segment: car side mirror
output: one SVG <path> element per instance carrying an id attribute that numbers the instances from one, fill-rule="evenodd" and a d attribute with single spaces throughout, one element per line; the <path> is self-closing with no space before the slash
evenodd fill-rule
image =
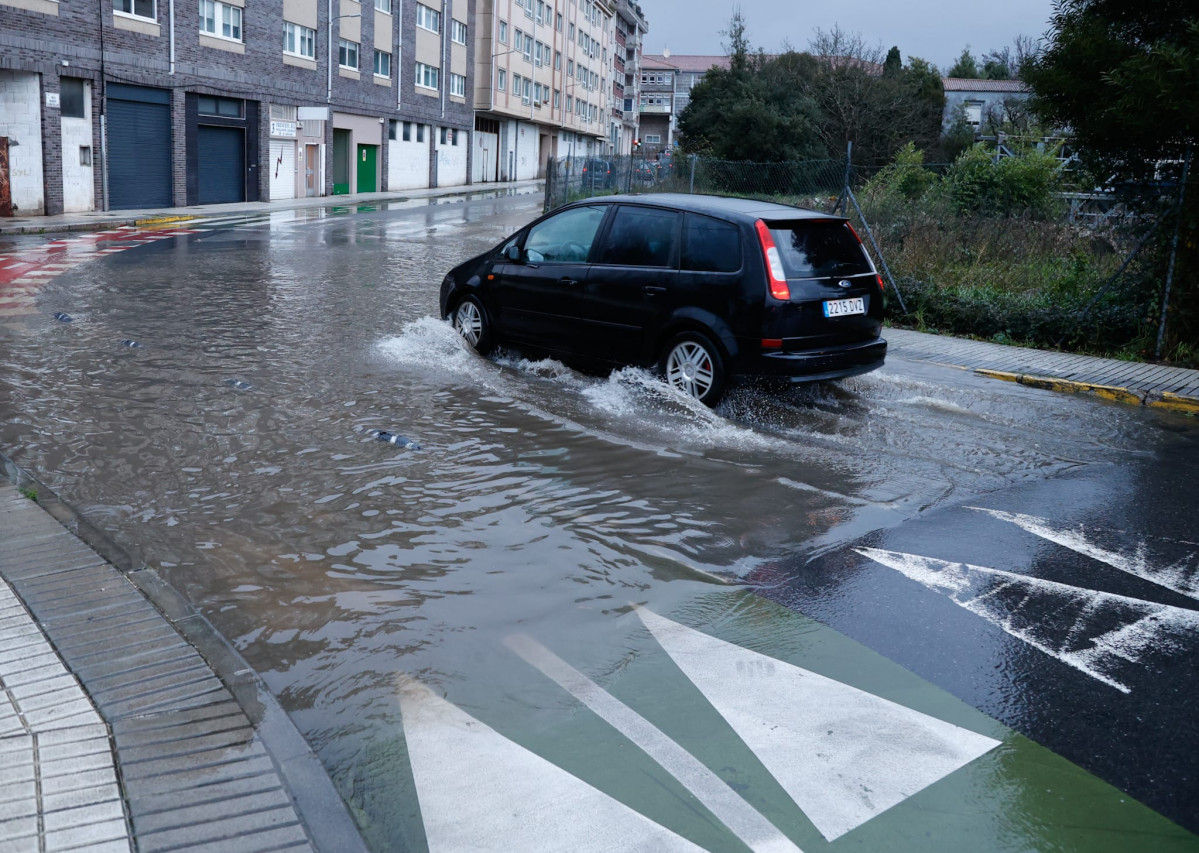
<path id="1" fill-rule="evenodd" d="M 515 263 L 524 263 L 524 256 L 520 247 L 516 245 L 511 245 L 506 248 L 504 252 L 505 259 Z"/>

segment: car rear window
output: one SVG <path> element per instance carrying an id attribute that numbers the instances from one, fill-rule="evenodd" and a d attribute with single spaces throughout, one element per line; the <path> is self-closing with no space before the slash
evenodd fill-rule
<path id="1" fill-rule="evenodd" d="M 855 275 L 873 273 L 865 253 L 846 222 L 838 220 L 810 220 L 768 224 L 779 252 L 786 276 L 790 278 L 812 278 Z"/>
<path id="2" fill-rule="evenodd" d="M 735 272 L 742 267 L 742 254 L 739 228 L 734 225 L 704 216 L 687 214 L 684 227 L 683 251 L 681 262 L 682 269 L 690 271 Z"/>

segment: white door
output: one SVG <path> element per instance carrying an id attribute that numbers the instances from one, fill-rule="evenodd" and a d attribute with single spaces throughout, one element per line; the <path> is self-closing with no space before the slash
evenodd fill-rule
<path id="1" fill-rule="evenodd" d="M 294 141 L 288 140 L 270 139 L 270 200 L 290 199 L 296 197 L 296 145 Z"/>
<path id="2" fill-rule="evenodd" d="M 497 134 L 477 131 L 473 134 L 474 140 L 474 154 L 472 160 L 472 183 L 491 182 L 497 180 L 497 163 L 499 138 Z"/>

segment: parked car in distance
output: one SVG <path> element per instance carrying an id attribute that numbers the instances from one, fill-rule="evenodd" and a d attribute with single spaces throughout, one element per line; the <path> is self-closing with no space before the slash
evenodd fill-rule
<path id="1" fill-rule="evenodd" d="M 581 173 L 583 187 L 593 189 L 614 187 L 616 177 L 613 163 L 607 160 L 597 159 L 587 159 L 583 161 Z"/>
<path id="2" fill-rule="evenodd" d="M 573 203 L 541 217 L 495 248 L 450 270 L 440 288 L 440 310 L 468 343 L 483 355 L 501 343 L 592 365 L 656 367 L 670 385 L 709 405 L 716 405 L 731 380 L 757 376 L 790 383 L 848 377 L 881 367 L 887 344 L 881 337 L 884 283 L 847 219 L 800 208 L 742 199 L 680 194 L 616 195 Z"/>

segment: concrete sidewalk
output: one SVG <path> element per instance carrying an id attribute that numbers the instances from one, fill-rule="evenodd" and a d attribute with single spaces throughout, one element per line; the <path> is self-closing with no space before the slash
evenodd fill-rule
<path id="1" fill-rule="evenodd" d="M 969 369 L 983 376 L 1045 389 L 1070 393 L 1085 393 L 1113 401 L 1199 415 L 1199 370 L 1079 355 L 983 342 L 887 327 L 883 333 L 889 344 L 888 354 Z"/>
<path id="2" fill-rule="evenodd" d="M 543 190 L 544 179 L 509 183 L 495 183 L 393 192 L 365 193 L 335 196 L 284 200 L 272 202 L 251 202 L 133 210 L 97 211 L 46 216 L 0 218 L 0 235 L 59 233 L 102 230 L 124 226 L 162 225 L 238 215 L 266 215 L 273 212 L 308 208 L 396 203 L 419 199 L 466 196 L 523 194 Z"/>
<path id="3" fill-rule="evenodd" d="M 256 675 L 211 626 L 148 568 L 121 572 L 77 536 L 87 526 L 38 486 L 37 503 L 11 483 L 0 481 L 0 750 L 0 851 L 221 851 L 227 853 L 276 850 L 361 851 L 367 850 L 339 795 L 315 755 Z"/>

